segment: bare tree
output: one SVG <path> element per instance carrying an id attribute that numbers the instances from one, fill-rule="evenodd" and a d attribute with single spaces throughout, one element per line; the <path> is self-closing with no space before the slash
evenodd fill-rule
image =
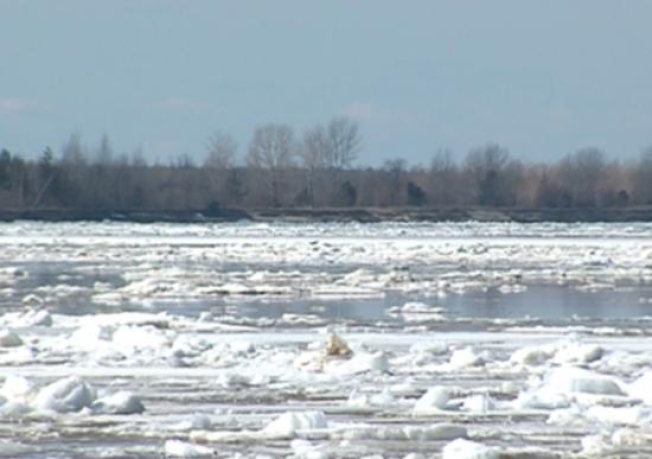
<path id="1" fill-rule="evenodd" d="M 48 147 L 40 159 L 25 159 L 0 147 L 0 210 L 45 206 L 81 210 L 131 211 L 135 210 L 176 211 L 183 215 L 189 210 L 215 210 L 211 215 L 217 217 L 225 215 L 220 204 L 249 206 L 253 208 L 300 205 L 323 206 L 424 206 L 480 205 L 497 207 L 518 206 L 534 208 L 607 207 L 622 207 L 641 204 L 652 205 L 652 147 L 647 148 L 638 159 L 627 162 L 606 160 L 604 152 L 594 147 L 582 149 L 552 164 L 527 164 L 511 158 L 507 149 L 493 143 L 472 150 L 460 165 L 448 151 L 440 151 L 433 157 L 429 169 L 411 167 L 401 158 L 385 162 L 381 167 L 355 167 L 354 163 L 360 150 L 361 140 L 357 123 L 345 118 L 335 118 L 327 124 L 315 126 L 305 131 L 297 143 L 290 127 L 280 124 L 268 124 L 256 128 L 246 153 L 246 164 L 234 165 L 237 145 L 231 136 L 219 132 L 210 139 L 203 167 L 196 165 L 188 155 L 179 155 L 164 163 L 147 162 L 142 152 L 114 155 L 108 135 L 103 135 L 98 145 L 89 150 L 83 147 L 79 133 L 72 134 L 57 157 Z"/>
<path id="2" fill-rule="evenodd" d="M 207 155 L 204 162 L 204 166 L 207 172 L 207 178 L 209 185 L 211 197 L 209 205 L 212 209 L 218 209 L 223 203 L 228 202 L 234 203 L 239 201 L 240 197 L 233 185 L 238 181 L 234 181 L 237 177 L 234 166 L 238 145 L 231 135 L 220 131 L 211 137 L 209 142 Z"/>
<path id="3" fill-rule="evenodd" d="M 639 159 L 635 165 L 631 180 L 632 182 L 632 196 L 635 202 L 648 205 L 652 204 L 652 146 L 645 149 L 641 154 Z"/>
<path id="4" fill-rule="evenodd" d="M 282 204 L 286 188 L 284 180 L 293 164 L 296 149 L 292 127 L 271 123 L 266 125 L 256 128 L 250 144 L 247 159 L 248 166 L 256 171 L 263 173 L 267 183 L 272 205 L 277 206 Z"/>
<path id="5" fill-rule="evenodd" d="M 87 172 L 87 158 L 86 151 L 81 142 L 81 135 L 76 132 L 71 134 L 67 142 L 63 145 L 61 158 L 59 162 L 61 167 L 59 168 L 60 172 L 55 178 L 60 202 L 65 205 L 69 205 L 76 203 L 86 208 L 89 204 L 87 201 L 88 195 L 83 192 L 87 189 L 90 182 Z"/>
<path id="6" fill-rule="evenodd" d="M 127 159 L 131 166 L 137 169 L 142 168 L 140 169 L 147 167 L 148 163 L 145 157 L 142 147 L 140 147 L 131 152 L 131 156 Z"/>
<path id="7" fill-rule="evenodd" d="M 88 167 L 87 176 L 89 182 L 86 187 L 87 188 L 88 206 L 95 208 L 107 208 L 111 206 L 111 203 L 117 201 L 117 189 L 120 185 L 112 178 L 114 170 L 113 157 L 113 152 L 108 135 L 104 133 L 101 138 L 92 162 Z"/>
<path id="8" fill-rule="evenodd" d="M 386 173 L 387 177 L 386 189 L 389 191 L 387 204 L 391 206 L 396 206 L 405 204 L 405 198 L 403 194 L 407 163 L 404 159 L 400 158 L 384 161 L 383 169 Z"/>
<path id="9" fill-rule="evenodd" d="M 353 163 L 357 160 L 357 156 L 361 149 L 362 142 L 358 124 L 350 119 L 345 117 L 332 118 L 327 128 L 328 144 L 328 149 L 326 161 L 328 167 L 338 169 L 345 169 L 351 167 Z"/>
<path id="10" fill-rule="evenodd" d="M 219 131 L 211 137 L 209 141 L 207 154 L 204 165 L 209 168 L 225 170 L 233 167 L 238 146 L 233 137 L 229 134 Z"/>
<path id="11" fill-rule="evenodd" d="M 345 183 L 343 171 L 352 167 L 353 163 L 357 160 L 357 156 L 360 150 L 362 142 L 358 124 L 354 121 L 345 117 L 336 117 L 329 122 L 325 130 L 326 142 L 324 155 L 325 183 L 323 190 L 328 197 L 331 205 L 338 205 L 342 201 L 343 187 Z M 346 190 L 351 191 L 347 186 Z"/>
<path id="12" fill-rule="evenodd" d="M 308 130 L 304 133 L 299 152 L 300 165 L 301 165 L 305 174 L 306 182 L 306 197 L 308 204 L 313 208 L 315 204 L 315 188 L 318 173 L 324 168 L 326 157 L 328 153 L 328 140 L 326 131 L 322 125 L 318 125 L 313 128 Z"/>
<path id="13" fill-rule="evenodd" d="M 459 169 L 454 159 L 450 150 L 439 150 L 432 158 L 429 172 L 430 180 L 430 191 L 432 195 L 432 203 L 439 205 L 444 205 L 448 206 L 458 204 L 463 200 L 464 196 L 462 196 L 466 190 L 460 185 L 459 174 Z"/>
<path id="14" fill-rule="evenodd" d="M 599 186 L 605 165 L 604 154 L 601 150 L 595 147 L 588 147 L 582 149 L 571 155 L 568 155 L 562 162 L 560 168 L 562 182 L 569 191 L 571 199 L 572 205 L 582 207 L 593 207 L 597 205 L 599 200 Z"/>
<path id="15" fill-rule="evenodd" d="M 619 160 L 613 160 L 605 163 L 601 173 L 598 188 L 599 205 L 606 207 L 623 207 L 628 205 L 631 197 L 632 186 L 628 181 L 628 175 L 629 175 Z"/>
<path id="16" fill-rule="evenodd" d="M 476 202 L 481 205 L 486 206 L 498 206 L 513 205 L 516 200 L 514 183 L 508 183 L 507 178 L 506 170 L 509 160 L 509 153 L 507 149 L 497 144 L 491 144 L 472 150 L 467 156 L 465 162 L 465 170 L 469 177 L 476 193 Z"/>
<path id="17" fill-rule="evenodd" d="M 37 170 L 36 174 L 38 186 L 37 185 L 34 201 L 32 206 L 36 208 L 40 205 L 47 193 L 48 194 L 55 194 L 53 193 L 48 193 L 56 175 L 56 168 L 54 164 L 54 153 L 50 147 L 46 147 L 42 155 L 37 164 Z"/>
<path id="18" fill-rule="evenodd" d="M 99 146 L 96 153 L 95 164 L 103 166 L 108 166 L 112 164 L 113 160 L 113 150 L 108 136 L 105 132 L 101 138 Z"/>
<path id="19" fill-rule="evenodd" d="M 70 136 L 67 142 L 62 146 L 62 152 L 61 163 L 64 165 L 71 165 L 76 166 L 86 164 L 86 157 L 85 150 L 81 142 L 81 135 L 77 132 L 73 132 Z"/>

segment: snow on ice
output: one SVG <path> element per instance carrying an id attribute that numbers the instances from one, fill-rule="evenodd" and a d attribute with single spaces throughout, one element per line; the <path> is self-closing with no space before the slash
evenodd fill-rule
<path id="1" fill-rule="evenodd" d="M 0 434 L 12 434 L 0 443 L 0 456 L 46 458 L 71 445 L 95 456 L 94 442 L 117 456 L 219 457 L 376 457 L 481 459 L 508 458 L 652 457 L 652 340 L 649 335 L 652 270 L 650 224 L 398 224 L 313 224 L 133 225 L 125 223 L 57 224 L 18 222 L 0 225 L 0 366 Z M 546 317 L 548 303 L 538 308 L 535 293 L 542 286 L 544 294 L 561 290 L 584 300 L 619 294 L 601 314 L 588 309 L 561 317 Z M 533 299 L 527 314 L 508 314 L 500 308 L 515 297 Z"/>

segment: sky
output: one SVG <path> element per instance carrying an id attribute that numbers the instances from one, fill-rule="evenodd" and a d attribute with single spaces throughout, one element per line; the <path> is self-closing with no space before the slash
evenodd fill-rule
<path id="1" fill-rule="evenodd" d="M 141 149 L 149 160 L 166 161 L 184 154 L 201 161 L 205 157 L 210 137 L 220 130 L 234 136 L 243 156 L 255 127 L 269 122 L 290 124 L 297 133 L 339 115 L 357 120 L 364 141 L 358 164 L 377 165 L 388 159 L 403 158 L 413 164 L 427 165 L 435 151 L 447 149 L 461 159 L 470 149 L 495 142 L 507 147 L 514 157 L 535 161 L 552 161 L 588 145 L 602 148 L 611 157 L 636 157 L 652 140 L 652 0 L 571 0 L 403 0 L 231 0 L 0 0 L 0 146 L 28 157 L 38 157 L 47 145 L 57 153 L 72 133 L 78 133 L 89 148 L 95 148 L 105 132 L 117 153 Z"/>

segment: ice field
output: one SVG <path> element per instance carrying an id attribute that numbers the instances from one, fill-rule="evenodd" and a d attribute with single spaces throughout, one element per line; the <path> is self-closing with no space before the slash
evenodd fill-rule
<path id="1" fill-rule="evenodd" d="M 399 223 L 363 224 L 246 223 L 218 224 L 38 223 L 0 223 L 0 458 L 228 457 L 493 459 L 498 458 L 652 458 L 652 224 Z"/>

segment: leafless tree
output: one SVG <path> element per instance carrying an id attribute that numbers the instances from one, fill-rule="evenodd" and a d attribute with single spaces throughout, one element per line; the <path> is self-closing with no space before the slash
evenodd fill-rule
<path id="1" fill-rule="evenodd" d="M 142 148 L 140 147 L 132 151 L 130 158 L 128 160 L 131 166 L 135 168 L 143 168 L 147 167 L 148 163 L 146 159 Z"/>
<path id="2" fill-rule="evenodd" d="M 296 143 L 291 127 L 281 124 L 269 124 L 257 127 L 247 148 L 245 165 L 235 165 L 236 142 L 229 134 L 219 133 L 211 138 L 204 163 L 198 166 L 190 155 L 175 155 L 166 163 L 149 163 L 140 149 L 130 156 L 124 153 L 115 156 L 107 135 L 90 151 L 84 147 L 79 134 L 73 133 L 64 145 L 57 159 L 49 147 L 38 160 L 24 159 L 8 150 L 0 148 L 0 209 L 14 208 L 43 207 L 83 210 L 125 210 L 166 211 L 186 213 L 190 210 L 216 216 L 221 215 L 222 207 L 241 205 L 259 209 L 271 206 L 369 206 L 480 206 L 498 207 L 517 206 L 530 208 L 619 207 L 634 205 L 652 205 L 652 147 L 647 148 L 636 161 L 608 161 L 598 148 L 585 148 L 553 163 L 525 163 L 511 158 L 507 149 L 493 143 L 472 150 L 460 165 L 448 151 L 439 152 L 433 157 L 429 168 L 413 167 L 399 157 L 378 167 L 356 167 L 354 163 L 360 150 L 361 140 L 357 123 L 345 118 L 336 118 L 325 124 L 307 129 Z"/>
<path id="3" fill-rule="evenodd" d="M 441 150 L 436 152 L 431 161 L 429 173 L 430 177 L 430 184 L 429 189 L 432 196 L 431 201 L 433 204 L 447 206 L 457 205 L 461 203 L 467 190 L 460 184 L 459 169 L 450 150 Z"/>
<path id="4" fill-rule="evenodd" d="M 465 169 L 473 185 L 476 195 L 476 202 L 481 205 L 486 206 L 498 206 L 513 205 L 516 199 L 515 196 L 514 184 L 506 181 L 507 176 L 506 171 L 509 160 L 509 153 L 507 149 L 497 144 L 491 144 L 472 150 L 467 156 L 465 162 Z"/>
<path id="5" fill-rule="evenodd" d="M 296 148 L 292 128 L 286 125 L 270 123 L 255 129 L 249 148 L 247 159 L 248 166 L 255 171 L 263 174 L 267 182 L 270 199 L 273 206 L 282 206 L 286 188 L 284 180 L 293 164 Z"/>
<path id="6" fill-rule="evenodd" d="M 326 131 L 322 125 L 318 125 L 304 132 L 299 153 L 300 165 L 305 173 L 306 185 L 306 196 L 308 204 L 313 208 L 315 204 L 315 187 L 318 180 L 318 174 L 324 169 L 326 158 L 328 154 L 328 139 Z"/>
<path id="7" fill-rule="evenodd" d="M 595 147 L 588 147 L 582 149 L 571 155 L 568 155 L 562 162 L 560 168 L 562 182 L 569 191 L 571 200 L 574 206 L 585 207 L 593 207 L 597 205 L 599 201 L 599 186 L 605 165 L 604 153 L 599 149 Z"/>
<path id="8" fill-rule="evenodd" d="M 388 191 L 387 201 L 386 205 L 393 206 L 405 205 L 405 196 L 404 192 L 405 186 L 405 178 L 407 166 L 407 162 L 402 158 L 397 158 L 395 159 L 387 160 L 384 162 L 383 169 L 386 173 L 387 181 L 384 188 Z"/>
<path id="9" fill-rule="evenodd" d="M 89 207 L 88 194 L 83 192 L 89 189 L 92 182 L 87 172 L 88 158 L 87 149 L 81 144 L 81 135 L 76 132 L 71 134 L 67 142 L 63 144 L 61 158 L 59 162 L 59 173 L 55 178 L 58 191 L 61 203 L 68 205 L 73 203 L 77 203 L 82 207 Z"/>
<path id="10" fill-rule="evenodd" d="M 113 160 L 113 150 L 108 134 L 104 133 L 101 138 L 99 146 L 96 153 L 95 164 L 102 166 L 108 166 L 112 164 Z"/>
<path id="11" fill-rule="evenodd" d="M 644 149 L 634 167 L 631 175 L 632 187 L 632 197 L 635 202 L 648 205 L 652 204 L 652 145 Z"/>
<path id="12" fill-rule="evenodd" d="M 353 166 L 361 149 L 362 140 L 357 122 L 345 117 L 336 117 L 329 122 L 325 130 L 326 142 L 325 141 L 324 163 L 325 185 L 323 189 L 324 194 L 327 195 L 331 205 L 336 205 L 342 201 L 341 197 L 351 190 L 351 183 L 346 183 L 343 172 Z M 346 184 L 345 192 L 341 191 Z"/>
<path id="13" fill-rule="evenodd" d="M 63 145 L 62 150 L 61 163 L 64 165 L 71 165 L 76 166 L 86 164 L 87 160 L 85 149 L 82 145 L 81 140 L 81 135 L 77 132 L 73 132 L 70 136 L 67 142 Z"/>
<path id="14" fill-rule="evenodd" d="M 236 142 L 231 135 L 221 131 L 219 131 L 211 137 L 208 146 L 208 151 L 204 163 L 209 184 L 210 192 L 213 197 L 210 204 L 213 209 L 217 209 L 223 204 L 229 202 L 235 202 L 239 201 L 239 194 L 235 192 L 234 181 L 237 177 L 236 173 L 234 169 L 235 163 L 235 159 L 238 147 Z"/>
<path id="15" fill-rule="evenodd" d="M 118 188 L 120 186 L 114 178 L 113 155 L 113 150 L 108 136 L 105 132 L 101 138 L 95 153 L 93 160 L 88 167 L 86 173 L 88 184 L 84 186 L 87 190 L 86 194 L 88 208 L 105 209 L 109 207 L 117 200 Z"/>
<path id="16" fill-rule="evenodd" d="M 233 137 L 229 134 L 219 131 L 211 137 L 209 141 L 207 155 L 204 163 L 205 167 L 214 169 L 225 170 L 233 167 L 234 165 L 238 146 Z"/>
<path id="17" fill-rule="evenodd" d="M 354 121 L 345 117 L 336 117 L 331 120 L 327 128 L 328 148 L 327 155 L 325 159 L 327 167 L 338 169 L 345 169 L 351 167 L 356 160 L 361 148 L 362 141 L 358 124 Z"/>

